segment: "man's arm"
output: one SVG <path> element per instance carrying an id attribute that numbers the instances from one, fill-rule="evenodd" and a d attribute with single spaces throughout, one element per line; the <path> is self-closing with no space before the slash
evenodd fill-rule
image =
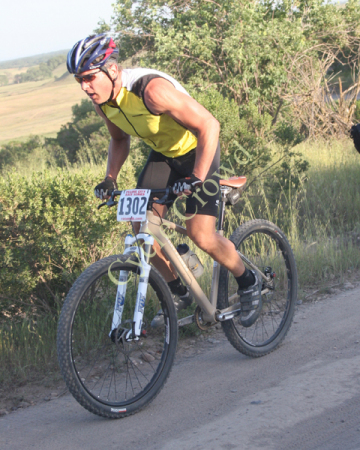
<path id="1" fill-rule="evenodd" d="M 95 104 L 95 109 L 98 114 L 103 118 L 106 124 L 110 134 L 111 138 L 109 145 L 108 152 L 108 159 L 107 164 L 106 177 L 109 176 L 116 180 L 117 176 L 129 153 L 130 147 L 130 136 L 123 131 L 110 121 L 106 117 L 99 106 Z"/>
<path id="2" fill-rule="evenodd" d="M 220 123 L 212 116 L 213 115 L 192 98 L 185 94 L 175 89 L 171 82 L 162 78 L 155 78 L 149 82 L 145 90 L 144 95 L 145 102 L 150 111 L 156 114 L 166 113 L 183 126 L 196 134 L 198 141 L 196 152 L 196 158 L 193 172 L 195 176 L 204 181 L 209 170 L 215 154 L 218 143 L 220 130 Z"/>

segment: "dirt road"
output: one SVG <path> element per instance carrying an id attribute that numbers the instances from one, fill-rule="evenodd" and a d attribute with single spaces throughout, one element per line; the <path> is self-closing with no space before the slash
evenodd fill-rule
<path id="1" fill-rule="evenodd" d="M 72 449 L 118 449 L 122 448 L 143 449 L 239 449 L 354 450 L 360 448 L 360 288 L 358 287 L 325 300 L 299 306 L 291 329 L 283 345 L 274 353 L 259 359 L 250 359 L 235 351 L 220 332 L 202 340 L 199 346 L 191 344 L 179 352 L 176 363 L 165 387 L 152 404 L 136 415 L 118 421 L 109 421 L 90 414 L 76 403 L 70 395 L 16 412 L 0 418 L 0 448 L 8 450 L 35 448 L 39 450 Z"/>

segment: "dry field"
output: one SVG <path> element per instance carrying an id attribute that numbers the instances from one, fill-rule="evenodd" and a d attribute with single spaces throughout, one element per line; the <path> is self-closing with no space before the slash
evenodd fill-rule
<path id="1" fill-rule="evenodd" d="M 24 139 L 30 135 L 55 135 L 62 125 L 68 122 L 72 115 L 71 107 L 86 97 L 77 84 L 69 74 L 57 82 L 53 79 L 9 85 L 0 87 L 0 143 L 12 140 L 20 140 Z M 66 65 L 62 64 L 53 73 L 57 78 L 66 73 Z M 21 71 L 17 69 L 17 74 Z"/>
<path id="2" fill-rule="evenodd" d="M 26 72 L 29 67 L 24 66 L 24 67 L 19 68 L 0 69 L 0 76 L 3 75 L 5 75 L 8 79 L 10 84 L 11 83 L 12 83 L 15 76 L 15 75 L 20 74 Z"/>

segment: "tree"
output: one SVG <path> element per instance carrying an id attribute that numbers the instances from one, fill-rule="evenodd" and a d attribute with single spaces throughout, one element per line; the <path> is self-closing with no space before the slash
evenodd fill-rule
<path id="1" fill-rule="evenodd" d="M 14 80 L 15 83 L 21 83 L 31 81 L 37 81 L 52 77 L 52 71 L 61 64 L 66 61 L 66 55 L 59 55 L 50 59 L 46 62 L 41 62 L 38 66 L 34 67 L 30 67 L 25 73 L 15 75 Z"/>
<path id="2" fill-rule="evenodd" d="M 57 135 L 56 139 L 48 140 L 48 143 L 58 144 L 64 149 L 66 156 L 70 163 L 77 162 L 77 154 L 82 144 L 89 141 L 92 134 L 100 131 L 100 129 L 105 127 L 103 120 L 96 113 L 90 100 L 83 99 L 80 104 L 77 104 L 72 107 L 73 116 L 71 121 L 65 125 L 63 125 Z M 104 150 L 106 155 L 107 146 L 102 149 Z"/>
<path id="3" fill-rule="evenodd" d="M 30 136 L 28 140 L 25 142 L 12 141 L 1 145 L 0 150 L 0 171 L 6 167 L 10 167 L 14 165 L 19 161 L 24 160 L 36 149 L 42 147 L 43 141 L 40 136 Z"/>
<path id="4" fill-rule="evenodd" d="M 8 78 L 5 74 L 1 74 L 0 77 L 0 86 L 4 86 L 8 84 L 9 81 Z"/>
<path id="5" fill-rule="evenodd" d="M 328 71 L 335 63 L 342 67 L 346 66 L 356 72 L 358 68 L 360 8 L 358 2 L 350 0 L 343 9 L 322 0 L 221 0 L 117 0 L 114 23 L 117 29 L 121 57 L 125 59 L 143 49 L 147 51 L 144 62 L 173 74 L 185 84 L 190 84 L 200 90 L 213 87 L 225 97 L 233 99 L 238 104 L 240 117 L 247 117 L 249 128 L 254 135 L 262 138 L 282 120 L 296 121 L 308 131 L 310 118 L 306 115 L 297 119 L 297 115 L 291 114 L 295 96 L 308 96 L 308 87 L 299 82 L 299 67 L 303 68 L 301 76 L 304 80 L 313 77 L 319 81 L 319 86 L 325 86 Z M 351 117 L 342 121 L 348 123 Z M 322 64 L 325 59 L 330 64 Z"/>

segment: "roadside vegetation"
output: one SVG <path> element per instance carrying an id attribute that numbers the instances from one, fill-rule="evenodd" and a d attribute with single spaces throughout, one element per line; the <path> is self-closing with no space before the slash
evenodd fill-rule
<path id="1" fill-rule="evenodd" d="M 122 251 L 124 235 L 132 231 L 127 225 L 116 223 L 116 209 L 96 211 L 98 202 L 93 195 L 93 187 L 103 176 L 105 164 L 81 163 L 77 166 L 61 169 L 49 169 L 20 177 L 17 171 L 9 172 L 2 177 L 0 184 L 2 261 L 1 279 L 0 356 L 0 383 L 10 383 L 15 379 L 19 382 L 34 379 L 49 371 L 57 372 L 55 340 L 57 317 L 65 296 L 72 283 L 83 269 L 99 258 Z M 298 299 L 304 300 L 307 294 L 315 289 L 341 283 L 360 268 L 360 159 L 348 139 L 329 142 L 302 143 L 295 148 L 311 165 L 306 173 L 299 174 L 296 170 L 289 176 L 298 180 L 299 185 L 295 190 L 293 184 L 284 185 L 279 175 L 271 173 L 254 183 L 229 215 L 228 224 L 229 232 L 244 221 L 253 218 L 265 218 L 275 222 L 286 231 L 294 251 L 299 273 L 300 294 Z M 212 261 L 197 248 L 196 252 L 207 269 L 199 281 L 205 292 L 209 293 Z M 135 186 L 135 171 L 130 159 L 120 178 L 120 187 Z M 279 158 L 279 150 L 274 148 L 274 158 Z M 193 325 L 190 333 L 197 333 Z"/>
<path id="2" fill-rule="evenodd" d="M 122 52 L 121 59 L 170 72 L 182 82 L 193 96 L 214 114 L 221 124 L 223 176 L 247 175 L 249 187 L 241 200 L 229 214 L 226 226 L 229 235 L 242 221 L 261 217 L 275 222 L 289 237 L 298 265 L 301 300 L 306 300 L 311 289 L 342 282 L 360 268 L 360 158 L 347 134 L 352 122 L 360 120 L 359 90 L 360 6 L 353 0 L 341 8 L 320 0 L 288 2 L 224 1 L 220 3 L 198 0 L 189 3 L 146 0 L 138 2 L 117 0 L 114 25 Z M 129 232 L 129 225 L 116 223 L 114 209 L 97 211 L 92 189 L 104 176 L 109 134 L 71 77 L 60 77 L 61 65 L 57 69 L 60 80 L 34 81 L 0 87 L 0 95 L 8 111 L 14 106 L 13 122 L 0 130 L 0 246 L 0 383 L 26 382 L 48 372 L 56 372 L 55 336 L 58 314 L 69 287 L 84 268 L 101 257 L 122 251 L 123 236 Z M 68 116 L 56 128 L 48 129 L 46 120 L 30 120 L 30 106 L 22 120 L 23 135 L 15 118 L 20 105 L 5 93 L 11 88 L 36 99 L 44 115 L 60 111 L 54 96 L 71 92 L 73 96 L 67 97 Z M 149 151 L 144 144 L 134 138 L 130 156 L 119 178 L 119 188 L 132 187 Z M 207 269 L 199 280 L 205 292 L 209 290 L 212 264 L 210 258 L 196 250 Z M 98 31 L 110 28 L 102 22 Z"/>

